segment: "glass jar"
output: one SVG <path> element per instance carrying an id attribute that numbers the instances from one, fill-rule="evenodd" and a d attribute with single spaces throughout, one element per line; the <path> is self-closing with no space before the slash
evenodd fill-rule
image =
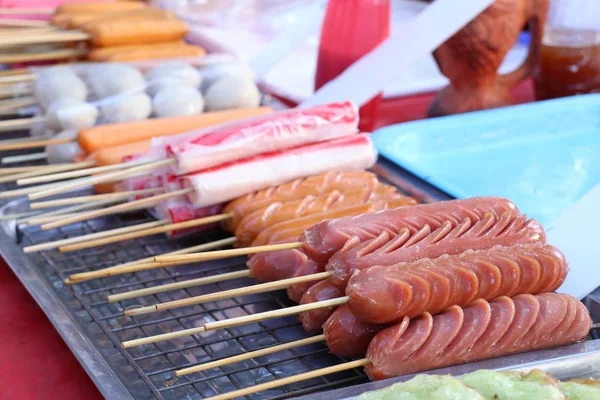
<path id="1" fill-rule="evenodd" d="M 534 75 L 535 90 L 537 99 L 542 100 L 579 94 L 600 92 L 600 0 L 551 0 L 546 28 L 542 43 L 538 65 Z"/>

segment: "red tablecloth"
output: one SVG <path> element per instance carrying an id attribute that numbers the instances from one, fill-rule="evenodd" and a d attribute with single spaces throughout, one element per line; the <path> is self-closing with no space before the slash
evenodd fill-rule
<path id="1" fill-rule="evenodd" d="M 48 400 L 90 399 L 103 398 L 44 314 L 3 261 L 0 261 L 0 399 L 41 399 Z M 384 125 L 423 118 L 432 95 L 426 94 L 417 96 L 387 101 L 381 111 L 381 121 Z M 532 88 L 530 82 L 525 82 L 513 91 L 515 103 L 532 101 Z"/>
<path id="2" fill-rule="evenodd" d="M 91 400 L 103 398 L 62 339 L 39 307 L 7 265 L 0 258 L 0 399 L 28 400 L 29 399 L 59 400 L 82 399 Z"/>

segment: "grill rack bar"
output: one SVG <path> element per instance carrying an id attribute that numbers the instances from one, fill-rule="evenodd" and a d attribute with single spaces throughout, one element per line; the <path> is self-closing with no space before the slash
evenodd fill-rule
<path id="1" fill-rule="evenodd" d="M 182 312 L 170 309 L 153 319 L 123 317 L 121 302 L 109 303 L 105 300 L 96 300 L 99 296 L 150 286 L 157 283 L 171 282 L 245 268 L 240 259 L 232 260 L 221 260 L 216 264 L 203 267 L 201 271 L 195 268 L 168 268 L 162 269 L 154 276 L 148 272 L 129 274 L 123 281 L 114 277 L 74 285 L 71 291 L 73 296 L 110 340 L 112 346 L 118 350 L 132 367 L 138 377 L 150 390 L 154 398 L 161 399 L 175 398 L 174 392 L 180 389 L 197 389 L 195 385 L 204 384 L 212 388 L 213 394 L 245 387 L 245 383 L 232 379 L 232 375 L 269 371 L 261 380 L 276 379 L 283 375 L 280 369 L 289 363 L 300 363 L 306 371 L 316 368 L 308 361 L 312 357 L 325 356 L 332 363 L 344 362 L 343 358 L 329 355 L 326 346 L 318 345 L 316 350 L 307 351 L 290 350 L 273 361 L 250 361 L 240 365 L 235 371 L 192 375 L 172 381 L 164 378 L 179 368 L 222 357 L 218 352 L 208 351 L 215 346 L 237 347 L 241 351 L 255 350 L 246 346 L 244 340 L 258 334 L 277 338 L 277 343 L 288 341 L 279 337 L 278 331 L 288 329 L 303 331 L 298 320 L 282 324 L 257 323 L 259 330 L 244 332 L 239 329 L 229 329 L 219 338 L 206 341 L 190 335 L 191 343 L 179 348 L 159 350 L 160 346 L 151 345 L 152 350 L 143 355 L 136 355 L 120 346 L 125 331 L 137 332 L 141 329 L 155 327 L 159 324 L 170 324 L 169 331 L 187 328 L 185 320 L 199 318 L 214 320 L 223 319 L 219 314 L 234 310 L 242 310 L 247 314 L 253 313 L 253 306 L 284 308 L 291 304 L 283 296 L 257 295 L 213 303 Z M 184 247 L 178 243 L 177 248 L 171 248 L 170 243 L 155 238 L 133 242 L 141 248 L 133 252 L 131 242 L 108 246 L 82 254 L 78 252 L 61 254 L 56 251 L 34 253 L 43 259 L 43 264 L 49 266 L 61 282 L 71 273 L 98 269 Z M 285 392 L 275 397 L 283 399 L 350 384 L 368 381 L 365 375 L 360 369 L 338 379 L 324 376 L 308 387 L 294 388 L 284 388 Z M 80 234 L 94 233 L 100 229 L 111 229 L 103 224 L 100 228 L 86 220 L 79 229 L 60 228 L 49 240 L 48 233 L 33 227 L 20 229 L 21 245 L 36 244 L 42 235 L 44 241 L 73 236 L 74 231 Z M 203 350 L 207 356 L 202 360 L 194 360 L 148 371 L 140 365 L 159 358 L 163 360 L 195 350 Z M 119 216 L 111 217 L 111 227 L 126 225 Z M 203 241 L 212 241 L 220 238 L 216 232 L 201 236 Z M 213 283 L 211 291 L 228 289 L 228 283 Z M 190 297 L 194 288 L 176 290 Z M 225 390 L 220 381 L 227 378 L 231 387 Z M 118 261 L 104 259 L 108 256 L 119 254 Z M 164 297 L 164 293 L 147 297 L 158 303 L 157 296 Z M 79 265 L 86 260 L 96 258 L 96 262 Z M 135 223 L 144 223 L 147 217 L 135 219 Z M 107 307 L 117 312 L 105 314 Z M 161 379 L 165 384 L 157 385 L 157 378 Z M 157 253 L 156 247 L 166 247 Z"/>

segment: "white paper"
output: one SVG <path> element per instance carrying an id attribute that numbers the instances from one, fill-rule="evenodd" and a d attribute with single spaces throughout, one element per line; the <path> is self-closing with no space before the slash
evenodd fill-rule
<path id="1" fill-rule="evenodd" d="M 493 3 L 494 0 L 437 0 L 400 29 L 391 37 L 352 65 L 338 77 L 325 85 L 311 97 L 302 103 L 300 107 L 307 107 L 342 100 L 351 100 L 361 105 L 366 103 L 385 87 L 385 85 L 401 74 L 404 70 L 433 51 Z M 395 55 L 394 62 L 389 61 L 389 54 Z"/>
<path id="2" fill-rule="evenodd" d="M 598 209 L 600 205 L 600 184 L 598 184 L 581 199 L 567 210 L 547 227 L 547 235 L 548 243 L 556 247 L 564 253 L 570 268 L 566 280 L 557 292 L 570 294 L 580 300 L 600 286 L 600 213 Z"/>

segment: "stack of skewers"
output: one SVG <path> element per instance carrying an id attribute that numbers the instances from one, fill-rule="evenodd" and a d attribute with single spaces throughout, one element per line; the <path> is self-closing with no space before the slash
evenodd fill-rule
<path id="1" fill-rule="evenodd" d="M 585 305 L 567 295 L 554 293 L 566 278 L 568 267 L 562 252 L 546 243 L 546 235 L 539 222 L 528 218 L 508 199 L 488 197 L 417 205 L 414 199 L 402 195 L 364 170 L 372 166 L 378 157 L 368 136 L 357 133 L 358 113 L 353 103 L 339 103 L 307 109 L 282 112 L 204 130 L 155 140 L 146 154 L 136 155 L 120 170 L 32 191 L 29 198 L 35 200 L 89 185 L 127 178 L 120 187 L 157 188 L 163 192 L 114 206 L 44 224 L 41 229 L 53 229 L 84 220 L 177 199 L 185 221 L 160 220 L 155 227 L 96 234 L 69 242 L 61 241 L 24 249 L 28 252 L 57 248 L 66 252 L 182 229 L 199 228 L 219 221 L 235 237 L 101 270 L 70 275 L 67 285 L 103 277 L 250 254 L 247 270 L 111 295 L 107 301 L 116 302 L 187 287 L 250 276 L 264 283 L 243 288 L 125 310 L 125 318 L 235 297 L 284 289 L 299 306 L 208 323 L 199 327 L 125 341 L 122 346 L 129 348 L 270 319 L 299 314 L 306 332 L 324 332 L 313 337 L 178 370 L 177 377 L 324 340 L 332 353 L 357 359 L 341 365 L 245 388 L 215 398 L 230 399 L 310 378 L 362 366 L 374 380 L 510 354 L 570 344 L 586 338 L 592 323 Z M 237 249 L 203 251 L 233 244 Z"/>
<path id="2" fill-rule="evenodd" d="M 205 51 L 199 47 L 185 43 L 183 40 L 188 31 L 186 24 L 171 13 L 151 7 L 141 2 L 99 2 L 97 3 L 70 3 L 61 5 L 54 10 L 16 9 L 2 9 L 0 24 L 15 27 L 6 32 L 1 42 L 2 47 L 6 49 L 0 57 L 0 63 L 10 63 L 53 60 L 75 60 L 85 58 L 94 61 L 123 61 L 203 56 Z M 19 13 L 42 15 L 52 13 L 51 22 L 28 20 L 16 20 L 8 17 Z"/>
<path id="3" fill-rule="evenodd" d="M 248 67 L 238 62 L 219 63 L 198 67 L 181 61 L 158 62 L 144 71 L 128 64 L 105 63 L 45 68 L 39 69 L 30 91 L 33 96 L 30 103 L 39 106 L 39 114 L 31 118 L 0 121 L 0 131 L 13 131 L 19 129 L 30 129 L 31 137 L 20 140 L 1 141 L 0 149 L 5 151 L 37 148 L 47 146 L 46 152 L 29 154 L 16 160 L 37 160 L 46 157 L 51 164 L 70 163 L 84 151 L 90 155 L 95 151 L 115 145 L 135 142 L 138 137 L 148 139 L 157 134 L 171 134 L 180 133 L 209 124 L 252 115 L 260 112 L 258 108 L 261 98 Z M 149 118 L 155 119 L 149 131 L 144 124 L 140 126 L 133 124 L 120 127 L 120 124 L 142 121 Z M 95 146 L 86 146 L 88 136 L 100 137 Z M 115 136 L 114 131 L 118 131 L 118 141 L 111 141 L 104 139 L 107 135 Z M 22 99 L 6 101 L 17 106 L 22 106 Z M 96 132 L 93 126 L 107 125 Z M 76 144 L 77 135 L 80 139 L 81 145 Z M 139 131 L 148 131 L 146 135 Z"/>

